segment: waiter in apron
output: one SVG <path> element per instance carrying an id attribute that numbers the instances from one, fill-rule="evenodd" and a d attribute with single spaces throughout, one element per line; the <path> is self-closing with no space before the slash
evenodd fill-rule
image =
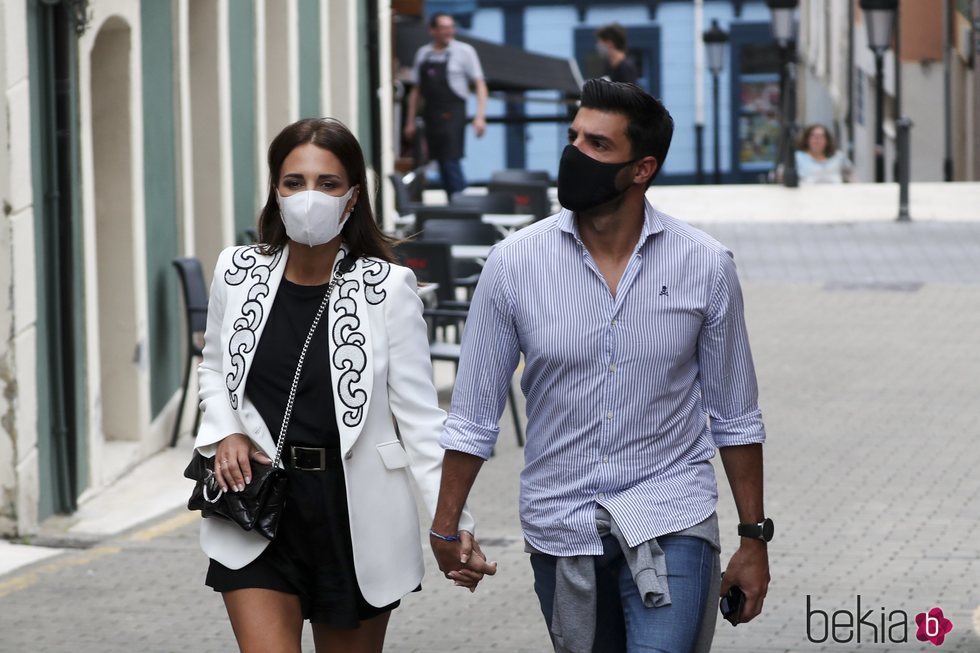
<path id="1" fill-rule="evenodd" d="M 413 89 L 409 95 L 404 134 L 411 141 L 417 133 L 415 125 L 420 95 L 424 105 L 422 115 L 424 120 L 429 159 L 437 161 L 444 188 L 449 197 L 467 187 L 460 160 L 464 157 L 466 106 L 471 84 L 476 88 L 477 108 L 473 123 L 474 133 L 481 138 L 486 129 L 485 115 L 488 92 L 479 58 L 472 46 L 455 40 L 455 22 L 449 14 L 437 13 L 430 18 L 430 31 L 433 41 L 419 49 L 416 54 L 412 72 Z"/>

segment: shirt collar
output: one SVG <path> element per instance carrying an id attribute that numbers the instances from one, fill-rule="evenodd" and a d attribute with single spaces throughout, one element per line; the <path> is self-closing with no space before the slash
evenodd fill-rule
<path id="1" fill-rule="evenodd" d="M 644 198 L 644 219 L 639 239 L 637 245 L 637 250 L 644 245 L 648 237 L 663 231 L 664 227 L 657 211 L 653 208 L 648 199 Z M 558 220 L 560 230 L 570 234 L 577 242 L 582 243 L 581 238 L 575 216 L 575 212 L 562 207 Z"/>

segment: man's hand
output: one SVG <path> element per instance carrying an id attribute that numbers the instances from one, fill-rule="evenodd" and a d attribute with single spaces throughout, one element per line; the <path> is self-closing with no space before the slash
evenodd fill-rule
<path id="1" fill-rule="evenodd" d="M 431 545 L 440 569 L 448 579 L 453 580 L 457 586 L 467 587 L 472 593 L 485 575 L 495 575 L 497 566 L 496 562 L 488 563 L 486 557 L 482 552 L 474 536 L 467 531 L 460 531 L 460 541 L 448 542 L 430 535 Z"/>
<path id="2" fill-rule="evenodd" d="M 404 131 L 404 136 L 407 141 L 411 141 L 414 139 L 416 132 L 416 128 L 415 121 L 413 120 L 405 124 Z"/>
<path id="3" fill-rule="evenodd" d="M 475 135 L 480 138 L 484 135 L 486 128 L 486 119 L 480 116 L 478 116 L 473 119 L 473 126 Z"/>
<path id="4" fill-rule="evenodd" d="M 720 590 L 720 596 L 724 596 L 732 585 L 740 587 L 746 597 L 739 617 L 739 623 L 747 623 L 761 613 L 770 580 L 767 547 L 765 542 L 743 538 L 739 548 L 732 557 L 724 574 Z"/>

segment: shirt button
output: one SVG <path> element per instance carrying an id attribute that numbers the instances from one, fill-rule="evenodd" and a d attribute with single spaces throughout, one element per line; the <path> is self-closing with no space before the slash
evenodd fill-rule
<path id="1" fill-rule="evenodd" d="M 609 367 L 609 371 L 613 373 L 616 371 L 616 367 L 615 363 L 612 363 Z"/>
<path id="2" fill-rule="evenodd" d="M 602 462 L 605 463 L 609 462 L 608 461 L 608 456 L 603 456 L 602 458 Z"/>
<path id="3" fill-rule="evenodd" d="M 597 495 L 599 499 L 604 499 L 604 493 L 600 492 L 599 491 L 598 495 Z"/>
<path id="4" fill-rule="evenodd" d="M 345 455 L 345 459 L 349 460 L 351 459 L 353 454 L 351 449 Z"/>
<path id="5" fill-rule="evenodd" d="M 606 415 L 606 416 L 608 420 L 612 420 L 613 418 L 613 413 L 612 411 L 608 411 Z"/>
<path id="6" fill-rule="evenodd" d="M 617 319 L 613 318 L 611 322 L 611 325 L 614 326 L 617 324 Z"/>

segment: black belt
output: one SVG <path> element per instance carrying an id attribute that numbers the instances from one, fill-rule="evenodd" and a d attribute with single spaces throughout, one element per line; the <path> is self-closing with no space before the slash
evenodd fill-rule
<path id="1" fill-rule="evenodd" d="M 337 469 L 342 467 L 340 450 L 332 448 L 316 448 L 297 446 L 289 446 L 285 462 L 288 468 L 301 471 L 324 471 L 328 469 Z"/>

